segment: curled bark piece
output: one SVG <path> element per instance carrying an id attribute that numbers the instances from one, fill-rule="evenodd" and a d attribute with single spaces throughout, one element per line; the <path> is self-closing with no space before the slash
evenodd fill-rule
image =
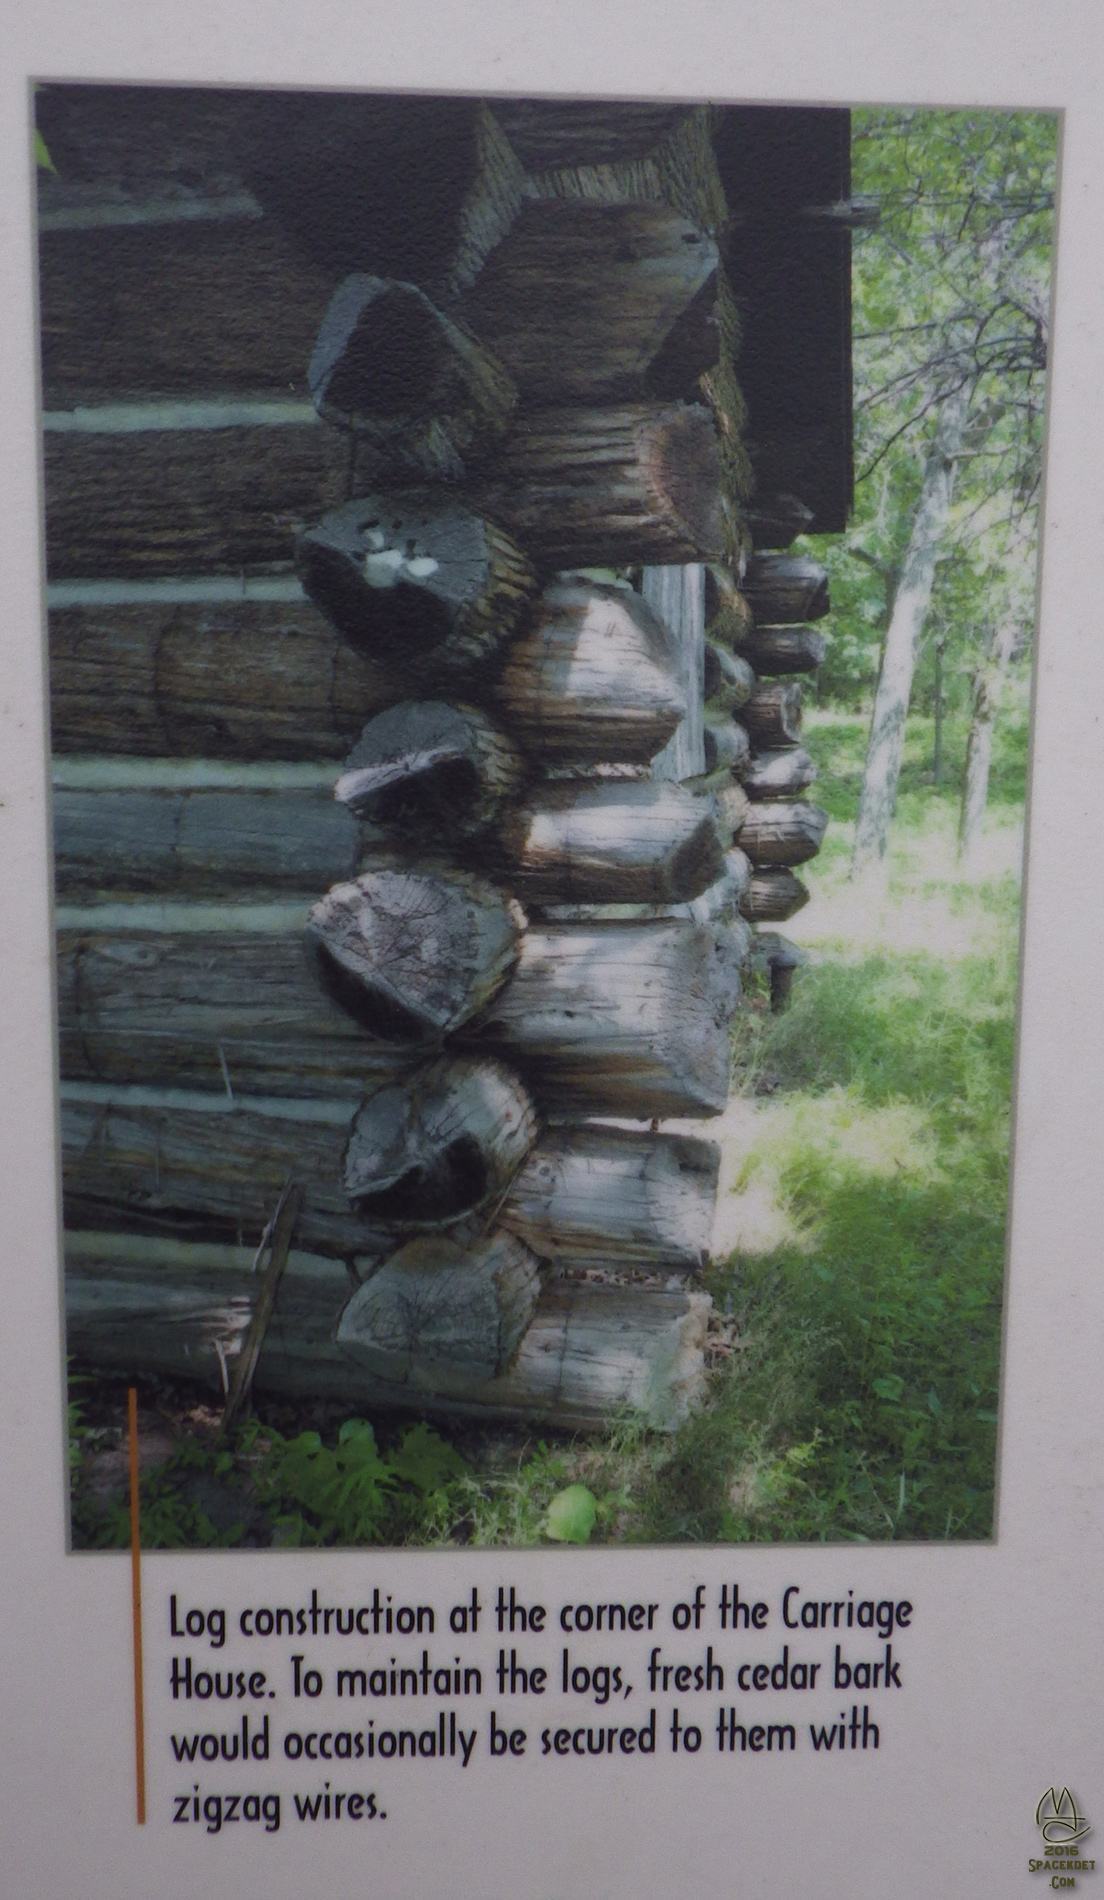
<path id="1" fill-rule="evenodd" d="M 673 781 L 567 783 L 542 787 L 504 821 L 499 834 L 510 867 L 510 881 L 525 901 L 667 903 L 692 899 L 721 872 L 722 850 L 712 801 L 696 797 Z"/>
<path id="2" fill-rule="evenodd" d="M 704 699 L 709 710 L 716 713 L 733 712 L 746 705 L 755 690 L 755 674 L 748 661 L 715 642 L 707 639 L 704 650 Z"/>
<path id="3" fill-rule="evenodd" d="M 748 563 L 743 582 L 743 590 L 757 622 L 768 625 L 794 624 L 821 618 L 830 611 L 828 575 L 821 565 L 808 557 L 777 553 L 754 554 Z"/>
<path id="4" fill-rule="evenodd" d="M 442 1226 L 485 1208 L 505 1191 L 536 1137 L 537 1121 L 531 1098 L 518 1078 L 494 1060 L 452 1057 L 435 1062 L 401 1085 L 388 1086 L 371 1096 L 356 1116 L 344 1158 L 344 1184 L 347 1195 L 364 1217 L 400 1224 L 410 1230 Z"/>
<path id="5" fill-rule="evenodd" d="M 670 635 L 656 614 L 632 590 L 583 581 L 553 583 L 543 593 L 530 629 L 513 642 L 495 692 L 508 724 L 528 750 L 547 760 L 646 763 L 662 749 L 686 713 L 686 699 L 674 676 Z"/>
<path id="6" fill-rule="evenodd" d="M 519 418 L 501 446 L 494 476 L 476 491 L 488 513 L 514 534 L 534 559 L 548 567 L 688 563 L 714 558 L 722 552 L 724 537 L 720 460 L 713 414 L 702 405 L 639 403 L 610 408 L 578 406 L 537 409 Z"/>
<path id="7" fill-rule="evenodd" d="M 506 534 L 459 503 L 420 493 L 369 495 L 335 510 L 297 540 L 296 561 L 306 591 L 341 633 L 375 659 L 411 674 L 430 663 L 435 674 L 464 671 L 488 657 L 512 633 L 521 610 L 536 585 L 527 560 Z"/>
<path id="8" fill-rule="evenodd" d="M 500 1232 L 466 1250 L 445 1237 L 425 1236 L 407 1243 L 370 1277 L 344 1309 L 337 1332 L 337 1343 L 375 1373 L 398 1384 L 445 1392 L 462 1387 L 473 1379 L 492 1380 L 505 1369 L 530 1322 L 540 1294 L 539 1268 L 533 1254 L 513 1235 Z"/>
<path id="9" fill-rule="evenodd" d="M 826 652 L 826 639 L 811 626 L 798 626 L 751 627 L 738 641 L 738 650 L 758 673 L 765 676 L 776 676 L 815 671 L 823 662 Z"/>
<path id="10" fill-rule="evenodd" d="M 795 743 L 800 737 L 802 726 L 802 688 L 797 680 L 760 684 L 741 711 L 741 723 L 745 726 L 753 747 L 757 750 Z"/>
<path id="11" fill-rule="evenodd" d="M 491 823 L 505 801 L 519 789 L 525 770 L 516 748 L 478 709 L 437 701 L 404 701 L 371 720 L 353 750 L 333 794 L 358 817 L 409 839 L 431 843 L 474 836 Z"/>
<path id="12" fill-rule="evenodd" d="M 443 479 L 461 479 L 467 463 L 483 454 L 506 430 L 517 402 L 517 390 L 508 372 L 489 349 L 439 309 L 414 285 L 356 272 L 339 285 L 323 320 L 308 367 L 308 384 L 316 407 L 325 421 L 353 432 L 390 466 L 413 468 Z"/>
<path id="13" fill-rule="evenodd" d="M 500 1052 L 521 1069 L 538 1100 L 581 1113 L 622 1115 L 635 1119 L 720 1112 L 727 1100 L 730 1067 L 729 1022 L 740 998 L 739 968 L 742 952 L 723 931 L 678 922 L 530 929 L 525 937 L 515 974 L 465 1040 Z"/>
<path id="14" fill-rule="evenodd" d="M 807 751 L 797 746 L 758 751 L 740 771 L 740 781 L 751 800 L 794 797 L 814 782 L 818 775 L 817 768 Z"/>
<path id="15" fill-rule="evenodd" d="M 520 1236 L 536 1255 L 561 1267 L 694 1272 L 705 1266 L 712 1229 L 719 1167 L 719 1149 L 713 1143 L 683 1136 L 639 1133 L 606 1128 L 568 1127 L 552 1129 L 536 1146 L 516 1178 L 502 1210 L 502 1224 Z"/>
<path id="16" fill-rule="evenodd" d="M 763 801 L 751 806 L 739 833 L 740 847 L 755 865 L 793 866 L 809 860 L 819 852 L 828 822 L 828 813 L 801 799 L 795 802 Z"/>
<path id="17" fill-rule="evenodd" d="M 320 987 L 372 1035 L 387 1043 L 412 1044 L 432 1042 L 455 1030 L 487 1006 L 510 973 L 518 954 L 519 920 L 517 909 L 486 881 L 459 870 L 415 871 L 380 869 L 333 887 L 310 911 L 304 936 L 307 953 Z"/>
<path id="18" fill-rule="evenodd" d="M 747 889 L 741 903 L 742 915 L 753 923 L 784 921 L 795 914 L 809 902 L 810 894 L 806 886 L 786 868 L 756 868 L 752 870 Z"/>

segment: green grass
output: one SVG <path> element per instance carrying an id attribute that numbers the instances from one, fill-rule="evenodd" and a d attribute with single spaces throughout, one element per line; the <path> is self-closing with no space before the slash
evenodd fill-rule
<path id="1" fill-rule="evenodd" d="M 367 1427 L 289 1439 L 251 1424 L 231 1442 L 189 1452 L 146 1482 L 151 1529 L 168 1543 L 235 1542 L 241 1511 L 209 1504 L 216 1477 L 245 1505 L 256 1541 L 533 1545 L 555 1531 L 558 1497 L 574 1485 L 591 1494 L 580 1519 L 592 1543 L 981 1539 L 992 1531 L 1019 899 L 1015 843 L 1022 810 L 1026 752 L 1026 692 L 1016 688 L 997 731 L 987 824 L 994 874 L 969 884 L 954 866 L 954 835 L 965 732 L 953 725 L 945 735 L 946 783 L 930 784 L 931 721 L 911 719 L 892 847 L 890 896 L 873 922 L 857 913 L 846 873 L 867 725 L 849 714 L 814 713 L 806 741 L 821 765 L 816 795 L 834 819 L 823 852 L 805 874 L 815 900 L 790 928 L 813 947 L 816 961 L 798 976 L 790 1010 L 777 1018 L 754 995 L 736 1030 L 737 1115 L 719 1129 L 729 1148 L 726 1193 L 737 1241 L 707 1279 L 715 1308 L 708 1401 L 672 1438 L 649 1434 L 626 1418 L 600 1439 L 527 1441 L 504 1432 L 446 1445 L 423 1428 L 383 1428 L 380 1451 Z M 111 1520 L 75 1521 L 85 1541 L 125 1541 L 122 1507 Z"/>

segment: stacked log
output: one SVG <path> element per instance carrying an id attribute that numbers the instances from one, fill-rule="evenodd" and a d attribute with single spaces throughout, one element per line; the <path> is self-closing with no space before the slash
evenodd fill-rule
<path id="1" fill-rule="evenodd" d="M 656 1130 L 662 1116 L 718 1114 L 728 1097 L 729 1033 L 753 921 L 790 915 L 794 866 L 819 846 L 816 808 L 800 805 L 799 692 L 771 660 L 769 636 L 823 610 L 809 575 L 747 555 L 731 296 L 721 255 L 726 213 L 702 111 L 448 104 L 453 174 L 432 218 L 425 218 L 411 103 L 369 98 L 335 133 L 348 158 L 382 167 L 380 189 L 345 207 L 303 126 L 258 96 L 237 127 L 249 242 L 214 247 L 228 260 L 209 309 L 174 312 L 131 236 L 116 334 L 88 341 L 57 242 L 45 282 L 73 342 L 46 354 L 47 516 L 56 751 L 71 757 L 56 794 L 60 1032 L 72 1347 L 104 1365 L 226 1374 L 250 1311 L 249 1280 L 215 1252 L 258 1237 L 289 1175 L 304 1187 L 297 1239 L 323 1264 L 287 1278 L 257 1369 L 257 1385 L 438 1411 L 596 1424 L 624 1402 L 668 1428 L 700 1397 L 706 1299 L 665 1285 L 705 1264 L 716 1184 L 716 1148 Z M 234 286 L 264 283 L 274 304 L 285 267 L 291 296 L 254 361 Z M 263 153 L 290 150 L 328 215 L 308 223 Z M 218 395 L 199 401 L 173 350 L 185 339 Z M 579 572 L 643 564 L 641 591 Z M 145 338 L 145 314 L 165 305 L 168 337 Z"/>

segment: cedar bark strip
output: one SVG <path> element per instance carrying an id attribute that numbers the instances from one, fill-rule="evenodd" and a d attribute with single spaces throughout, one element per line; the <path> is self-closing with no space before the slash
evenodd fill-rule
<path id="1" fill-rule="evenodd" d="M 813 627 L 799 626 L 749 628 L 737 641 L 738 650 L 758 673 L 765 676 L 776 676 L 816 671 L 823 662 L 826 652 L 826 638 Z"/>
<path id="2" fill-rule="evenodd" d="M 386 1049 L 371 1040 L 346 1012 L 330 1002 L 313 981 L 303 949 L 301 929 L 150 930 L 87 926 L 58 932 L 58 996 L 61 1074 L 64 1079 L 165 1085 L 255 1095 L 350 1097 L 407 1072 L 414 1058 L 409 1050 Z"/>
<path id="3" fill-rule="evenodd" d="M 433 1042 L 454 1031 L 485 1008 L 512 971 L 518 952 L 519 920 L 516 908 L 486 881 L 466 872 L 444 868 L 436 870 L 379 869 L 333 887 L 309 912 L 304 938 L 312 969 L 323 990 L 375 1037 L 394 1044 Z"/>
<path id="4" fill-rule="evenodd" d="M 473 837 L 493 822 L 504 802 L 519 790 L 526 770 L 514 745 L 478 709 L 435 701 L 404 701 L 371 720 L 346 761 L 346 768 L 335 787 L 334 796 L 360 818 L 418 844 L 434 844 Z"/>
<path id="5" fill-rule="evenodd" d="M 465 1249 L 444 1236 L 425 1236 L 407 1243 L 372 1275 L 344 1309 L 336 1335 L 337 1342 L 374 1374 L 392 1383 L 435 1392 L 465 1391 L 474 1382 L 492 1381 L 509 1363 L 531 1319 L 540 1294 L 540 1274 L 535 1256 L 513 1234 L 497 1232 Z"/>
<path id="6" fill-rule="evenodd" d="M 828 813 L 805 801 L 788 802 L 768 801 L 752 805 L 739 832 L 739 846 L 754 865 L 793 866 L 809 860 L 819 852 L 828 823 Z"/>
<path id="7" fill-rule="evenodd" d="M 757 622 L 772 625 L 793 624 L 820 619 L 830 611 L 827 571 L 820 564 L 805 556 L 794 556 L 783 553 L 753 554 L 748 563 L 743 582 L 743 590 Z"/>
<path id="8" fill-rule="evenodd" d="M 373 658 L 410 675 L 431 667 L 434 675 L 462 672 L 488 658 L 511 633 L 536 583 L 527 561 L 508 536 L 460 502 L 424 490 L 401 493 L 366 495 L 334 511 L 297 541 L 296 562 L 306 591 L 340 632 Z"/>
<path id="9" fill-rule="evenodd" d="M 503 1195 L 537 1135 L 536 1113 L 527 1091 L 513 1072 L 492 1061 L 451 1057 L 435 1062 L 400 1084 L 375 1092 L 357 1114 L 344 1158 L 344 1188 L 362 1215 L 401 1224 L 404 1231 L 440 1226 L 479 1211 Z"/>
<path id="10" fill-rule="evenodd" d="M 817 768 L 807 751 L 798 746 L 766 750 L 755 754 L 740 772 L 740 781 L 751 800 L 795 797 L 814 782 L 818 776 Z"/>
<path id="11" fill-rule="evenodd" d="M 349 1121 L 331 1123 L 259 1113 L 227 1104 L 225 1110 L 166 1108 L 67 1099 L 63 1094 L 61 1109 L 64 1207 L 67 1225 L 97 1229 L 134 1225 L 144 1230 L 190 1238 L 239 1236 L 256 1245 L 289 1176 L 304 1189 L 297 1230 L 299 1244 L 324 1254 L 346 1257 L 388 1249 L 394 1230 L 386 1221 L 352 1209 L 342 1181 L 343 1156 L 349 1137 Z"/>
<path id="12" fill-rule="evenodd" d="M 638 1133 L 604 1128 L 573 1127 L 550 1130 L 533 1150 L 513 1185 L 501 1213 L 502 1224 L 520 1236 L 537 1256 L 562 1268 L 695 1272 L 706 1265 L 712 1229 L 720 1158 L 716 1144 L 683 1136 Z"/>
<path id="13" fill-rule="evenodd" d="M 528 405 L 633 400 L 646 394 L 649 375 L 667 344 L 669 355 L 681 317 L 703 296 L 709 313 L 715 293 L 718 245 L 667 204 L 603 204 L 544 198 L 527 202 L 456 311 L 505 366 Z M 717 337 L 712 333 L 712 355 L 700 360 L 708 342 L 693 334 L 682 340 L 683 373 L 677 394 L 683 394 L 716 356 Z"/>
<path id="14" fill-rule="evenodd" d="M 578 580 L 552 584 L 543 592 L 530 628 L 512 643 L 495 694 L 509 728 L 530 753 L 549 761 L 647 763 L 663 748 L 686 713 L 686 698 L 675 678 L 671 635 L 655 613 L 631 590 Z"/>
<path id="15" fill-rule="evenodd" d="M 105 576 L 172 576 L 289 567 L 298 531 L 344 499 L 348 477 L 348 445 L 317 422 L 268 425 L 156 430 L 119 434 L 47 432 L 44 443 L 47 561 L 50 579 Z"/>
<path id="16" fill-rule="evenodd" d="M 502 445 L 495 477 L 474 490 L 482 507 L 520 541 L 535 561 L 546 566 L 692 563 L 716 557 L 723 548 L 721 468 L 712 414 L 702 405 L 639 403 L 607 408 L 574 406 L 539 409 L 520 417 Z"/>
<path id="17" fill-rule="evenodd" d="M 195 756 L 245 760 L 342 759 L 369 717 L 396 698 L 400 689 L 388 675 L 345 642 L 311 604 L 245 603 L 93 606 L 52 609 L 49 614 L 52 747 L 55 753 L 126 754 L 150 757 Z"/>
<path id="18" fill-rule="evenodd" d="M 517 401 L 517 388 L 501 362 L 463 326 L 442 313 L 417 286 L 359 272 L 347 277 L 335 292 L 318 334 L 308 367 L 309 391 L 323 420 L 356 434 L 383 467 L 419 471 L 439 479 L 462 480 L 466 465 L 487 452 L 507 428 Z"/>
<path id="19" fill-rule="evenodd" d="M 653 1429 L 674 1430 L 705 1395 L 704 1340 L 711 1303 L 705 1294 L 559 1282 L 543 1293 L 511 1364 L 500 1377 L 442 1394 L 380 1379 L 333 1336 L 350 1286 L 344 1265 L 292 1254 L 254 1376 L 257 1391 L 332 1398 L 344 1404 L 475 1418 L 514 1418 L 540 1425 L 599 1430 L 628 1410 Z M 238 1267 L 208 1265 L 212 1249 L 173 1244 L 170 1268 L 154 1263 L 158 1243 L 143 1240 L 141 1260 L 134 1260 L 128 1235 L 71 1235 L 66 1272 L 67 1345 L 78 1363 L 107 1371 L 159 1373 L 201 1380 L 222 1392 L 218 1343 L 229 1360 L 239 1349 L 256 1291 L 246 1254 Z M 91 1239 L 95 1250 L 77 1246 Z"/>
<path id="20" fill-rule="evenodd" d="M 704 651 L 704 696 L 707 709 L 715 713 L 734 712 L 746 705 L 755 691 L 755 674 L 747 659 L 740 657 L 714 641 L 706 640 Z"/>
<path id="21" fill-rule="evenodd" d="M 240 891 L 304 891 L 354 875 L 361 850 L 358 826 L 350 813 L 325 793 L 292 791 L 145 790 L 55 790 L 52 799 L 56 891 L 62 897 L 93 896 L 112 891 L 233 895 Z"/>
<path id="22" fill-rule="evenodd" d="M 796 743 L 800 737 L 802 726 L 802 688 L 798 681 L 783 681 L 759 685 L 741 711 L 740 718 L 756 751 Z"/>
<path id="23" fill-rule="evenodd" d="M 722 872 L 722 848 L 712 800 L 698 798 L 671 781 L 614 782 L 567 782 L 545 786 L 536 791 L 502 823 L 499 835 L 510 868 L 509 880 L 523 901 L 673 903 L 693 898 Z"/>
<path id="24" fill-rule="evenodd" d="M 727 1100 L 730 1066 L 728 1025 L 740 998 L 740 950 L 721 928 L 708 929 L 682 922 L 596 925 L 590 928 L 532 928 L 525 934 L 516 972 L 477 1025 L 464 1038 L 478 1047 L 495 1050 L 521 1070 L 539 1103 L 586 1113 L 621 1115 L 636 1119 L 721 1112 Z"/>
<path id="25" fill-rule="evenodd" d="M 746 919 L 754 923 L 786 921 L 809 902 L 809 892 L 806 886 L 787 869 L 755 866 L 752 870 L 746 891 L 741 901 L 741 910 Z"/>

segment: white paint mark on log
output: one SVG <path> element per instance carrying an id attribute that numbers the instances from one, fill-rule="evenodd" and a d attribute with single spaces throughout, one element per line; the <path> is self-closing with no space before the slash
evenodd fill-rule
<path id="1" fill-rule="evenodd" d="M 342 767 L 342 760 L 303 762 L 238 762 L 204 758 L 196 759 L 76 755 L 53 758 L 51 768 L 52 785 L 59 790 L 152 790 L 240 790 L 244 791 L 331 790 Z"/>
<path id="2" fill-rule="evenodd" d="M 242 602 L 305 604 L 308 597 L 298 579 L 290 576 L 211 575 L 191 578 L 180 577 L 151 580 L 78 578 L 48 583 L 46 591 L 48 609 L 147 605 L 226 604 Z"/>
<path id="3" fill-rule="evenodd" d="M 128 1108 L 146 1108 L 210 1114 L 252 1114 L 293 1121 L 303 1121 L 335 1126 L 350 1126 L 362 1105 L 362 1097 L 348 1099 L 296 1099 L 237 1094 L 233 1096 L 196 1090 L 63 1080 L 60 1084 L 61 1101 Z"/>
<path id="4" fill-rule="evenodd" d="M 312 403 L 300 401 L 185 401 L 109 404 L 43 412 L 42 425 L 46 433 L 125 434 L 172 431 L 213 430 L 247 427 L 279 427 L 321 423 Z"/>
<path id="5" fill-rule="evenodd" d="M 53 917 L 58 930 L 108 932 L 120 930 L 190 934 L 220 931 L 235 933 L 286 935 L 302 930 L 313 899 L 313 894 L 285 901 L 256 903 L 190 903 L 182 901 L 151 902 L 146 900 L 122 901 L 83 906 L 57 906 Z"/>
<path id="6" fill-rule="evenodd" d="M 69 205 L 41 212 L 37 223 L 40 231 L 80 230 L 140 225 L 161 225 L 180 222 L 258 219 L 263 216 L 262 208 L 251 192 L 244 189 L 219 197 L 153 198 L 140 202 L 128 200 Z"/>
<path id="7" fill-rule="evenodd" d="M 63 1250 L 66 1262 L 117 1261 L 170 1270 L 251 1273 L 257 1250 L 223 1243 L 187 1241 L 152 1235 L 67 1229 L 63 1236 Z M 289 1252 L 285 1273 L 330 1282 L 339 1293 L 348 1288 L 348 1274 L 344 1263 L 322 1255 L 295 1249 Z"/>

